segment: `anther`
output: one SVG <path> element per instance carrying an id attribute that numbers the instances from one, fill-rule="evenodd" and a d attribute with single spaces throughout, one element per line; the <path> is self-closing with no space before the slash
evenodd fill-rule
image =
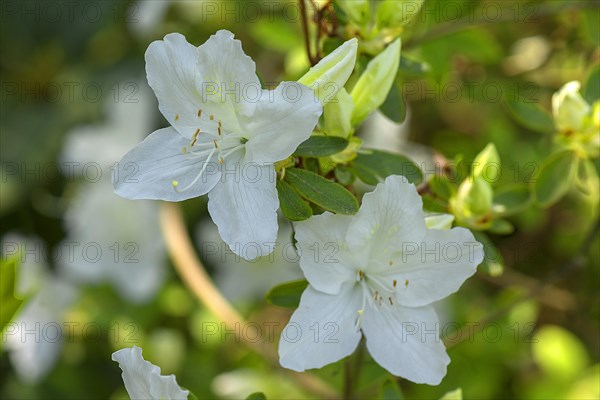
<path id="1" fill-rule="evenodd" d="M 176 114 L 175 117 L 175 121 L 178 121 L 179 119 L 179 114 Z"/>
<path id="2" fill-rule="evenodd" d="M 393 287 L 396 287 L 397 285 L 397 280 L 393 280 Z"/>
<path id="3" fill-rule="evenodd" d="M 212 114 L 210 114 L 209 118 L 211 121 L 214 120 L 214 115 Z"/>
<path id="4" fill-rule="evenodd" d="M 390 305 L 393 305 L 394 304 L 392 299 L 393 298 L 389 297 L 388 298 Z"/>
<path id="5" fill-rule="evenodd" d="M 359 280 L 362 280 L 364 277 L 364 272 L 361 270 L 359 270 Z"/>
<path id="6" fill-rule="evenodd" d="M 175 188 L 177 188 L 179 184 L 180 183 L 176 180 L 173 180 L 172 182 L 172 186 Z"/>
<path id="7" fill-rule="evenodd" d="M 405 281 L 405 286 L 406 288 L 409 284 L 409 280 L 407 278 Z"/>
<path id="8" fill-rule="evenodd" d="M 202 113 L 202 109 L 199 109 L 197 113 L 197 116 L 200 117 L 201 117 Z"/>

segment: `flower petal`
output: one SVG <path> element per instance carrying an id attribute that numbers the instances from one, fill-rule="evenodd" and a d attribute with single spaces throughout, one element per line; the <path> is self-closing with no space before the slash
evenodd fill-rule
<path id="1" fill-rule="evenodd" d="M 375 361 L 392 374 L 403 377 L 414 382 L 435 385 L 439 384 L 446 373 L 447 366 L 450 361 L 443 344 L 437 332 L 439 328 L 439 322 L 433 307 L 407 308 L 396 305 L 391 306 L 384 302 L 382 305 L 372 304 L 363 312 L 362 330 L 366 338 L 367 349 Z"/>
<path id="2" fill-rule="evenodd" d="M 276 212 L 279 206 L 275 182 L 276 176 L 273 165 L 259 165 L 255 163 L 246 163 L 243 158 L 235 163 L 233 159 L 229 159 L 221 166 L 222 180 L 209 193 L 208 210 L 219 231 L 222 238 L 228 245 L 234 253 L 248 260 L 270 254 L 273 250 L 276 241 L 278 225 Z"/>
<path id="3" fill-rule="evenodd" d="M 483 261 L 483 246 L 477 242 L 471 232 L 464 228 L 454 228 L 450 230 L 427 230 L 427 234 L 421 242 L 405 243 L 404 251 L 395 261 L 393 269 L 387 275 L 400 283 L 396 288 L 396 301 L 404 306 L 417 307 L 426 305 L 444 298 L 457 291 L 464 281 L 475 273 L 477 265 Z"/>
<path id="4" fill-rule="evenodd" d="M 178 385 L 174 375 L 170 375 L 166 376 L 160 375 L 160 368 L 143 359 L 142 354 L 142 349 L 134 345 L 132 348 L 125 348 L 117 351 L 112 354 L 112 360 L 118 362 L 120 367 L 123 371 L 122 376 L 126 389 L 131 399 L 187 399 L 189 391 L 181 389 Z"/>
<path id="5" fill-rule="evenodd" d="M 355 248 L 358 256 L 366 263 L 370 260 L 375 259 L 389 261 L 392 252 L 400 250 L 405 242 L 420 242 L 425 235 L 425 228 L 424 215 L 422 209 L 422 201 L 418 194 L 414 185 L 409 183 L 403 176 L 389 176 L 384 182 L 379 184 L 373 192 L 364 195 L 361 207 L 348 228 L 347 238 L 350 248 Z"/>
<path id="6" fill-rule="evenodd" d="M 147 78 L 149 84 L 154 91 L 159 102 L 159 108 L 164 117 L 184 136 L 190 139 L 199 126 L 197 113 L 202 104 L 201 98 L 202 78 L 199 73 L 198 68 L 199 52 L 197 48 L 189 43 L 183 35 L 176 33 L 165 35 L 164 40 L 153 41 L 148 48 L 145 54 Z"/>
<path id="7" fill-rule="evenodd" d="M 224 127 L 230 131 L 240 131 L 243 127 L 239 120 L 244 115 L 251 115 L 256 107 L 256 98 L 261 94 L 262 88 L 256 73 L 256 66 L 253 60 L 245 54 L 240 41 L 235 39 L 233 33 L 226 30 L 219 30 L 198 48 L 198 71 L 202 78 L 202 85 L 203 105 L 209 112 L 214 113 L 215 117 L 223 120 Z"/>
<path id="8" fill-rule="evenodd" d="M 352 261 L 346 242 L 346 233 L 353 216 L 337 215 L 325 211 L 323 214 L 312 217 L 306 221 L 295 223 L 295 236 L 300 256 L 300 266 L 306 278 L 315 289 L 330 294 L 337 294 L 344 283 L 353 281 L 357 278 L 352 265 Z"/>
<path id="9" fill-rule="evenodd" d="M 356 348 L 361 337 L 356 321 L 361 304 L 361 291 L 354 285 L 346 285 L 342 291 L 334 296 L 322 293 L 309 286 L 302 295 L 299 307 L 292 316 L 287 326 L 282 332 L 279 347 L 280 364 L 285 368 L 301 372 L 307 369 L 318 368 L 337 361 L 351 354 Z"/>
<path id="10" fill-rule="evenodd" d="M 156 131 L 125 155 L 114 172 L 113 179 L 116 194 L 131 199 L 157 199 L 169 201 L 179 201 L 203 195 L 212 189 L 219 180 L 220 176 L 217 166 L 216 157 L 207 164 L 204 173 L 189 189 L 178 192 L 173 188 L 173 181 L 177 181 L 179 190 L 186 188 L 197 178 L 204 165 L 206 158 L 191 158 L 187 155 L 183 155 L 182 148 L 190 143 L 172 128 L 165 128 Z"/>
<path id="11" fill-rule="evenodd" d="M 271 163 L 285 159 L 295 151 L 299 144 L 309 138 L 322 112 L 322 107 L 316 98 L 312 90 L 305 86 L 296 82 L 282 82 L 274 91 L 263 90 L 260 100 L 256 104 L 256 110 L 252 116 L 245 118 L 243 125 L 249 140 L 246 145 L 247 154 L 255 163 Z"/>

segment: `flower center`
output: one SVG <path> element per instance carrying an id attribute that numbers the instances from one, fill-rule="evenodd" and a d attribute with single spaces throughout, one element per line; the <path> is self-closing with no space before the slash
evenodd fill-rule
<path id="1" fill-rule="evenodd" d="M 173 179 L 172 184 L 174 190 L 180 193 L 190 189 L 198 182 L 205 172 L 208 165 L 211 161 L 214 155 L 218 155 L 218 164 L 224 164 L 227 157 L 243 148 L 248 139 L 234 133 L 228 132 L 223 128 L 222 121 L 211 114 L 206 115 L 201 108 L 196 115 L 204 127 L 198 127 L 194 133 L 190 141 L 189 145 L 182 147 L 182 153 L 189 158 L 200 158 L 204 159 L 201 167 L 198 173 L 192 181 L 183 188 L 179 189 L 179 182 Z M 175 120 L 180 119 L 177 113 Z"/>

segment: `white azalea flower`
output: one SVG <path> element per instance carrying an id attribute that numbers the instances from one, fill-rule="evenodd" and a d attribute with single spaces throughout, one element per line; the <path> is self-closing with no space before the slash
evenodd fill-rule
<path id="1" fill-rule="evenodd" d="M 17 256 L 19 265 L 17 270 L 16 295 L 27 301 L 2 333 L 2 341 L 5 345 L 12 365 L 17 375 L 22 381 L 32 384 L 38 383 L 50 373 L 60 356 L 66 334 L 64 315 L 77 298 L 77 290 L 61 277 L 50 272 L 46 260 L 47 250 L 44 242 L 38 237 L 24 237 L 18 234 L 11 233 L 2 238 L 3 257 Z"/>
<path id="2" fill-rule="evenodd" d="M 165 248 L 158 220 L 158 205 L 152 201 L 131 202 L 116 196 L 111 189 L 110 168 L 151 129 L 151 113 L 156 103 L 147 84 L 133 81 L 121 86 L 136 89 L 135 95 L 115 105 L 112 101 L 106 104 L 108 120 L 101 124 L 78 127 L 69 133 L 61 157 L 63 164 L 72 163 L 82 169 L 87 165 L 95 164 L 103 170 L 100 179 L 83 182 L 77 185 L 65 215 L 65 223 L 68 233 L 61 247 L 65 255 L 58 260 L 58 265 L 65 274 L 79 283 L 94 283 L 107 282 L 112 283 L 123 297 L 138 304 L 150 300 L 161 286 L 165 276 Z M 70 254 L 69 245 L 73 248 L 72 257 L 65 254 Z"/>
<path id="3" fill-rule="evenodd" d="M 557 92 L 552 95 L 552 109 L 555 123 L 557 128 L 561 131 L 572 130 L 577 131 L 583 128 L 585 119 L 592 109 L 580 93 L 581 85 L 579 81 L 572 81 L 567 83 Z"/>
<path id="4" fill-rule="evenodd" d="M 132 348 L 125 348 L 117 351 L 112 354 L 112 360 L 118 362 L 121 369 L 123 371 L 122 376 L 127 392 L 132 400 L 143 399 L 143 400 L 156 399 L 166 400 L 177 399 L 187 399 L 189 394 L 189 390 L 183 390 L 177 383 L 174 375 L 163 376 L 159 367 L 145 360 L 142 356 L 142 349 L 134 345 Z"/>
<path id="5" fill-rule="evenodd" d="M 420 199 L 414 186 L 401 177 L 393 176 L 388 178 L 371 193 L 365 195 L 359 212 L 354 216 L 333 215 L 327 212 L 296 225 L 296 237 L 301 254 L 300 265 L 310 284 L 302 295 L 300 304 L 282 334 L 279 349 L 281 366 L 298 371 L 320 367 L 339 360 L 353 352 L 363 333 L 369 353 L 383 367 L 392 373 L 418 383 L 438 384 L 445 374 L 450 360 L 438 335 L 438 319 L 431 304 L 456 291 L 467 278 L 473 275 L 483 256 L 482 247 L 468 230 L 459 227 L 449 230 L 427 229 Z M 322 252 L 333 247 L 337 248 L 335 254 Z"/>
<path id="6" fill-rule="evenodd" d="M 166 276 L 165 254 L 165 245 L 160 231 L 157 204 L 149 201 L 131 202 L 116 196 L 111 189 L 111 183 L 108 179 L 93 183 L 88 183 L 81 186 L 71 201 L 64 220 L 68 235 L 62 245 L 65 255 L 69 246 L 73 247 L 72 256 L 62 256 L 58 263 L 61 271 L 79 283 L 89 283 L 94 284 L 105 282 L 112 284 L 123 298 L 135 303 L 143 303 L 151 300 L 162 285 Z"/>
<path id="7" fill-rule="evenodd" d="M 290 223 L 283 220 L 277 235 L 277 242 L 274 247 L 274 252 L 269 255 L 249 261 L 245 260 L 231 252 L 220 238 L 215 226 L 206 219 L 199 224 L 197 230 L 197 243 L 204 261 L 215 267 L 214 277 L 215 283 L 223 295 L 229 300 L 235 303 L 240 303 L 254 301 L 261 301 L 268 290 L 274 286 L 283 282 L 304 278 L 298 264 L 299 258 L 292 242 L 292 231 Z M 245 282 L 241 286 L 240 282 Z"/>
<path id="8" fill-rule="evenodd" d="M 275 184 L 274 163 L 291 155 L 298 145 L 309 137 L 323 109 L 310 88 L 296 82 L 282 82 L 274 91 L 262 90 L 255 69 L 255 64 L 243 51 L 240 43 L 230 31 L 220 30 L 199 47 L 191 46 L 181 34 L 169 34 L 161 41 L 152 42 L 146 53 L 147 80 L 158 98 L 160 111 L 172 127 L 157 130 L 126 155 L 118 166 L 124 178 L 134 167 L 135 174 L 128 179 L 115 179 L 115 193 L 130 199 L 160 199 L 170 201 L 179 201 L 207 194 L 209 198 L 208 210 L 223 239 L 233 251 L 247 259 L 269 254 L 276 237 L 278 199 Z M 255 243 L 250 252 L 241 251 L 248 243 Z"/>

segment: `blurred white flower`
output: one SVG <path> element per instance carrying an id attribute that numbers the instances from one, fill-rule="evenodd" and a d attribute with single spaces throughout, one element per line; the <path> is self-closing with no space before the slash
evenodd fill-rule
<path id="1" fill-rule="evenodd" d="M 108 120 L 105 124 L 77 128 L 68 135 L 62 157 L 62 163 L 76 163 L 82 168 L 93 163 L 102 169 L 101 179 L 89 179 L 77 185 L 64 217 L 68 234 L 63 243 L 63 248 L 73 248 L 72 256 L 62 256 L 58 263 L 62 271 L 79 283 L 94 283 L 111 282 L 123 297 L 133 302 L 145 302 L 151 299 L 160 287 L 165 278 L 165 248 L 158 222 L 158 205 L 152 201 L 129 202 L 114 194 L 109 170 L 129 148 L 143 138 L 152 125 L 152 112 L 156 103 L 147 84 L 138 82 L 123 83 L 124 88 L 131 84 L 131 95 L 119 103 L 107 102 Z"/>
<path id="2" fill-rule="evenodd" d="M 19 263 L 16 286 L 17 295 L 26 298 L 26 302 L 13 320 L 5 328 L 2 339 L 8 351 L 9 358 L 19 378 L 25 382 L 35 384 L 44 378 L 53 368 L 60 355 L 64 339 L 68 332 L 68 328 L 64 320 L 65 313 L 77 298 L 77 290 L 64 280 L 49 271 L 46 262 L 47 255 L 45 245 L 39 238 L 10 234 L 2 238 L 3 257 L 16 256 Z"/>
<path id="3" fill-rule="evenodd" d="M 235 302 L 251 302 L 262 299 L 270 288 L 283 282 L 299 279 L 303 277 L 302 273 L 299 267 L 299 257 L 292 242 L 292 230 L 289 222 L 281 220 L 274 252 L 267 256 L 248 261 L 233 253 L 219 235 L 215 225 L 205 220 L 198 224 L 196 238 L 201 255 L 206 262 L 215 267 L 214 280 L 219 289 L 228 300 Z"/>
<path id="4" fill-rule="evenodd" d="M 69 234 L 63 243 L 63 247 L 73 246 L 72 257 L 61 257 L 59 264 L 63 272 L 80 283 L 94 283 L 109 282 L 117 289 L 121 296 L 133 302 L 145 302 L 150 300 L 161 286 L 165 277 L 165 248 L 159 226 L 157 204 L 149 201 L 131 202 L 121 198 L 113 193 L 111 181 L 102 180 L 96 183 L 82 185 L 76 193 L 65 215 L 65 225 Z"/>
<path id="5" fill-rule="evenodd" d="M 199 47 L 192 46 L 181 34 L 169 34 L 161 41 L 152 42 L 146 53 L 146 67 L 148 80 L 158 99 L 160 111 L 172 126 L 155 131 L 123 157 L 119 165 L 119 178 L 125 175 L 129 166 L 136 166 L 134 179 L 115 179 L 115 192 L 128 199 L 158 199 L 170 201 L 179 201 L 209 194 L 208 210 L 223 239 L 235 253 L 247 259 L 267 255 L 273 251 L 271 243 L 276 239 L 278 202 L 274 163 L 290 156 L 300 143 L 309 138 L 323 109 L 311 89 L 297 82 L 282 82 L 275 90 L 263 90 L 257 76 L 255 62 L 243 52 L 241 44 L 230 31 L 220 30 Z"/>
<path id="6" fill-rule="evenodd" d="M 142 349 L 134 345 L 132 348 L 125 348 L 117 351 L 112 354 L 112 360 L 118 362 L 121 369 L 123 371 L 122 376 L 126 390 L 132 400 L 143 400 L 156 399 L 164 400 L 187 399 L 189 394 L 189 390 L 183 390 L 177 383 L 174 375 L 163 376 L 159 367 L 145 360 L 142 356 Z"/>
<path id="7" fill-rule="evenodd" d="M 445 230 L 427 228 L 421 200 L 414 186 L 400 176 L 390 176 L 371 193 L 365 195 L 359 212 L 353 216 L 335 215 L 327 212 L 296 225 L 296 237 L 301 254 L 300 265 L 310 284 L 301 297 L 300 304 L 282 333 L 279 349 L 281 366 L 298 371 L 320 367 L 339 360 L 352 353 L 358 344 L 362 334 L 366 339 L 366 346 L 375 361 L 392 373 L 418 383 L 438 384 L 446 373 L 446 368 L 450 360 L 436 332 L 439 322 L 432 303 L 442 299 L 455 292 L 467 278 L 474 274 L 483 257 L 482 247 L 468 230 L 461 228 Z M 315 249 L 326 249 L 333 246 L 335 253 L 326 257 L 324 252 L 318 253 Z"/>

